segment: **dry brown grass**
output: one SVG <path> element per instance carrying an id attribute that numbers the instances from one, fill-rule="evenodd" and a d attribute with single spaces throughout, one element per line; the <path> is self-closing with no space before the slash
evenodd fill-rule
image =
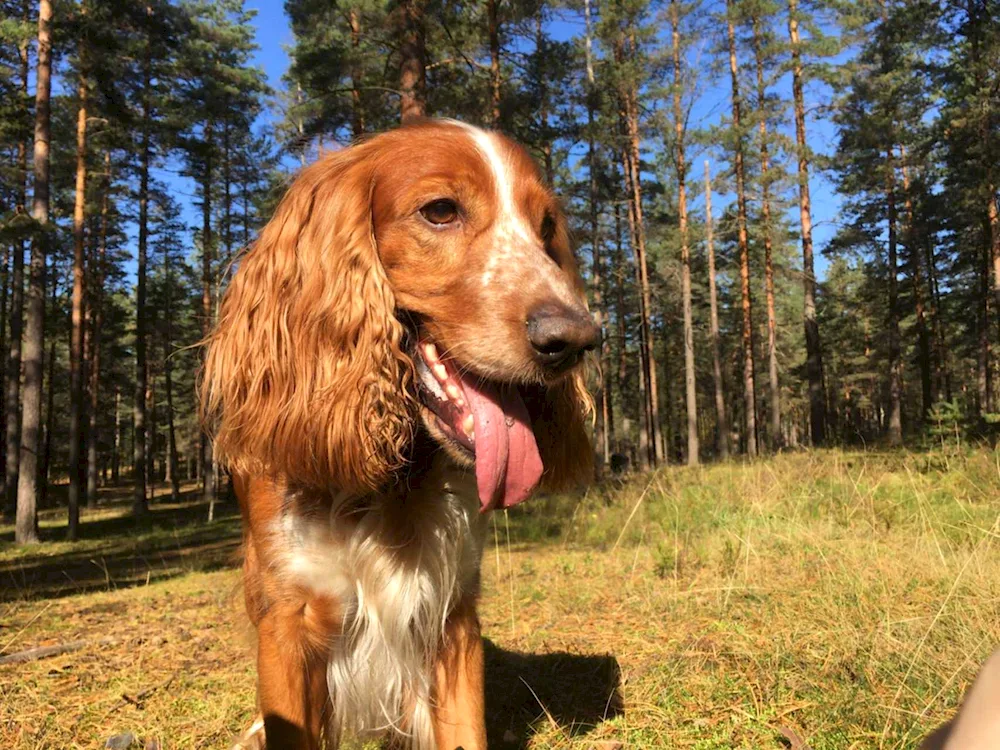
<path id="1" fill-rule="evenodd" d="M 511 547 L 507 547 L 504 515 L 496 516 L 499 545 L 484 560 L 483 624 L 488 646 L 491 747 L 574 748 L 749 748 L 788 747 L 784 734 L 791 729 L 815 750 L 916 747 L 921 736 L 950 714 L 980 664 L 1000 639 L 1000 561 L 997 556 L 999 473 L 995 455 L 868 455 L 825 452 L 693 470 L 672 468 L 575 497 L 540 499 L 510 514 Z M 234 569 L 200 570 L 197 553 L 144 580 L 140 574 L 86 593 L 4 588 L 0 614 L 0 654 L 49 643 L 114 636 L 120 641 L 18 666 L 0 666 L 0 748 L 97 747 L 111 734 L 127 730 L 171 748 L 220 747 L 252 719 L 254 674 L 246 632 L 233 597 L 238 577 Z M 200 524 L 145 530 L 147 545 L 204 543 Z M 0 548 L 0 566 L 36 564 L 38 552 Z M 218 525 L 215 542 L 235 539 L 236 523 Z M 122 699 L 156 687 L 135 705 Z M 134 535 L 118 541 L 134 550 Z"/>

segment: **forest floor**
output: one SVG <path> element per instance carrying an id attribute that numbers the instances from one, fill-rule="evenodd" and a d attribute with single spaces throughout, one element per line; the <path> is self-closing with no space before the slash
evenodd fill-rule
<path id="1" fill-rule="evenodd" d="M 898 453 L 819 451 L 692 469 L 674 467 L 604 483 L 583 495 L 539 498 L 496 518 L 494 541 L 484 559 L 483 631 L 487 642 L 487 694 L 491 748 L 616 748 L 916 748 L 922 736 L 950 715 L 1000 635 L 1000 454 L 990 452 Z M 128 491 L 108 494 L 105 504 L 83 516 L 82 542 L 51 541 L 24 550 L 13 546 L 11 528 L 0 526 L 0 658 L 40 646 L 72 646 L 61 654 L 18 664 L 0 664 L 0 748 L 103 747 L 108 737 L 131 731 L 139 744 L 155 739 L 161 748 L 222 748 L 254 718 L 254 672 L 248 628 L 240 612 L 237 561 L 240 522 L 235 507 L 225 503 L 211 526 L 191 490 L 179 506 L 156 499 L 150 520 L 139 527 L 128 517 Z M 63 517 L 45 512 L 42 536 L 58 540 Z"/>

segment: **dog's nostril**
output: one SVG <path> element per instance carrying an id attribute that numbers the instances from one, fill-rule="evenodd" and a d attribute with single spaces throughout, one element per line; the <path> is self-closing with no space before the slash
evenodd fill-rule
<path id="1" fill-rule="evenodd" d="M 529 315 L 527 322 L 528 339 L 539 361 L 546 366 L 555 367 L 569 363 L 574 363 L 584 352 L 595 349 L 599 332 L 589 315 L 583 310 L 577 310 L 561 305 L 546 305 L 537 309 Z"/>

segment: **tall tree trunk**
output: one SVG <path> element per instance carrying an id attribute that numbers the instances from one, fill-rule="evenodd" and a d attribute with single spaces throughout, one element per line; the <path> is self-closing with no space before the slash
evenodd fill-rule
<path id="1" fill-rule="evenodd" d="M 24 382 L 15 538 L 19 544 L 37 542 L 37 477 L 42 380 L 45 292 L 45 264 L 49 211 L 49 172 L 52 4 L 50 0 L 40 0 L 39 5 L 34 154 L 34 190 L 32 215 L 38 226 L 33 238 L 29 271 L 29 286 L 26 302 L 26 322 L 22 354 L 23 360 Z"/>
<path id="2" fill-rule="evenodd" d="M 403 123 L 425 116 L 426 110 L 426 59 L 424 18 L 425 12 L 425 0 L 403 0 L 398 12 L 401 38 L 400 50 L 401 60 L 400 74 L 401 104 L 401 119 Z"/>
<path id="3" fill-rule="evenodd" d="M 609 346 L 605 329 L 603 290 L 603 274 L 599 225 L 599 190 L 597 176 L 597 161 L 595 139 L 595 112 L 597 95 L 592 58 L 592 37 L 590 0 L 585 0 L 585 44 L 587 87 L 586 92 L 588 124 L 587 130 L 588 198 L 589 229 L 592 259 L 592 280 L 595 322 L 601 332 L 601 340 L 599 362 L 600 375 L 597 387 L 597 420 L 595 428 L 595 468 L 599 477 L 607 465 L 611 450 L 611 434 L 613 430 L 613 416 L 607 381 Z"/>
<path id="4" fill-rule="evenodd" d="M 997 191 L 996 185 L 988 181 L 986 193 L 988 197 L 987 206 L 987 214 L 990 232 L 990 256 L 992 268 L 994 301 L 994 308 L 1000 313 L 1000 211 L 998 207 L 996 195 Z"/>
<path id="5" fill-rule="evenodd" d="M 825 441 L 826 408 L 823 384 L 823 370 L 821 340 L 816 313 L 816 281 L 814 268 L 809 179 L 809 164 L 805 125 L 805 110 L 803 90 L 803 70 L 801 58 L 801 43 L 798 29 L 797 0 L 788 0 L 789 19 L 788 23 L 792 62 L 792 81 L 798 162 L 799 206 L 802 244 L 804 300 L 803 315 L 807 356 L 807 372 L 810 407 L 810 435 L 813 446 L 819 446 Z"/>
<path id="6" fill-rule="evenodd" d="M 734 20 L 734 0 L 727 0 L 727 22 L 729 57 L 732 91 L 733 128 L 736 140 L 734 163 L 736 178 L 738 237 L 740 261 L 740 280 L 741 292 L 744 404 L 744 416 L 747 454 L 752 458 L 758 454 L 756 413 L 752 308 L 749 259 L 749 245 L 747 231 L 747 216 L 744 169 L 743 136 L 741 129 L 741 100 L 739 86 Z"/>
<path id="7" fill-rule="evenodd" d="M 352 58 L 351 64 L 352 110 L 352 133 L 355 140 L 364 134 L 366 128 L 364 111 L 361 94 L 361 75 L 359 61 L 361 31 L 359 10 L 353 6 L 349 12 L 349 21 L 351 30 Z"/>
<path id="8" fill-rule="evenodd" d="M 990 273 L 991 259 L 990 230 L 988 217 L 983 216 L 983 242 L 980 254 L 979 266 L 980 288 L 980 308 L 978 318 L 977 377 L 977 389 L 979 416 L 993 412 L 992 395 L 990 343 L 989 337 L 990 309 Z"/>
<path id="9" fill-rule="evenodd" d="M 536 52 L 539 62 L 538 81 L 540 106 L 539 110 L 540 136 L 544 167 L 547 183 L 551 187 L 554 183 L 554 171 L 552 138 L 549 125 L 549 112 L 550 104 L 544 69 L 546 39 L 543 28 L 543 17 L 545 6 L 545 2 L 539 2 L 535 19 L 535 30 Z"/>
<path id="10" fill-rule="evenodd" d="M 625 298 L 625 261 L 623 243 L 623 234 L 620 201 L 614 201 L 615 225 L 615 239 L 613 265 L 613 272 L 615 284 L 615 300 L 618 347 L 616 369 L 616 377 L 618 392 L 623 414 L 625 413 L 626 393 L 632 389 L 627 388 L 627 365 L 628 361 L 627 348 L 628 313 Z M 640 403 L 645 403 L 644 394 L 640 393 L 639 397 Z M 613 450 L 618 448 L 612 444 Z"/>
<path id="11" fill-rule="evenodd" d="M 120 387 L 116 384 L 114 398 L 114 432 L 111 462 L 111 480 L 113 486 L 117 486 L 120 481 L 120 472 L 121 438 L 122 434 L 121 425 L 121 394 Z"/>
<path id="12" fill-rule="evenodd" d="M 167 435 L 167 459 L 166 478 L 170 486 L 171 502 L 180 502 L 180 485 L 173 396 L 172 366 L 173 298 L 174 280 L 169 246 L 164 246 L 163 253 L 164 281 L 165 279 L 163 361 L 166 407 Z M 246 246 L 249 220 L 248 207 L 244 205 L 244 243 Z M 244 200 L 246 200 L 246 181 L 244 181 Z"/>
<path id="13" fill-rule="evenodd" d="M 656 364 L 651 321 L 652 316 L 651 290 L 649 281 L 642 199 L 638 97 L 635 82 L 623 84 L 620 94 L 622 118 L 625 132 L 625 142 L 623 150 L 623 163 L 627 188 L 629 192 L 629 223 L 635 259 L 640 302 L 640 326 L 641 348 L 646 400 L 645 410 L 646 418 L 647 446 L 650 464 L 656 466 L 664 455 L 659 424 L 659 405 Z M 616 61 L 626 63 L 625 40 L 619 36 L 615 43 Z M 634 56 L 635 46 L 634 35 L 629 35 L 630 50 Z"/>
<path id="14" fill-rule="evenodd" d="M 147 329 L 146 290 L 148 230 L 148 200 L 151 153 L 151 115 L 149 97 L 151 86 L 151 60 L 147 51 L 143 69 L 142 128 L 140 152 L 140 168 L 138 246 L 136 297 L 135 370 L 136 378 L 133 403 L 134 427 L 132 472 L 134 481 L 133 502 L 133 514 L 137 517 L 145 517 L 149 513 L 145 471 L 146 396 L 147 358 Z"/>
<path id="15" fill-rule="evenodd" d="M 769 443 L 774 450 L 782 445 L 780 390 L 777 355 L 776 322 L 770 189 L 769 174 L 770 163 L 767 124 L 766 91 L 760 18 L 755 14 L 752 23 L 758 102 L 761 172 L 761 190 L 762 230 L 765 253 L 765 290 L 767 314 L 770 418 L 769 431 Z"/>
<path id="16" fill-rule="evenodd" d="M 904 236 L 911 267 L 916 319 L 915 324 L 918 343 L 918 361 L 921 377 L 921 405 L 920 420 L 925 421 L 933 403 L 933 390 L 932 386 L 930 337 L 926 321 L 926 310 L 922 252 L 918 245 L 910 178 L 905 147 L 900 145 L 899 149 L 906 221 Z"/>
<path id="17" fill-rule="evenodd" d="M 498 6 L 500 0 L 487 0 L 487 20 L 490 56 L 491 111 L 491 126 L 495 129 L 500 128 L 501 108 L 501 75 Z"/>
<path id="18" fill-rule="evenodd" d="M 926 262 L 928 271 L 929 313 L 933 335 L 935 354 L 934 358 L 935 376 L 935 401 L 945 400 L 950 401 L 952 397 L 948 356 L 941 313 L 940 293 L 937 279 L 936 262 L 933 243 L 931 237 L 924 237 L 923 242 Z"/>
<path id="19" fill-rule="evenodd" d="M 92 354 L 89 371 L 90 381 L 89 395 L 90 399 L 89 422 L 87 445 L 87 491 L 86 500 L 88 507 L 95 507 L 97 499 L 98 471 L 98 416 L 101 358 L 101 331 L 103 320 L 103 289 L 105 270 L 108 227 L 109 198 L 111 179 L 110 149 L 105 152 L 101 196 L 100 224 L 97 253 L 93 261 L 93 289 L 90 299 L 92 312 L 90 337 Z"/>
<path id="20" fill-rule="evenodd" d="M 76 176 L 73 227 L 74 239 L 73 274 L 71 312 L 70 373 L 70 399 L 68 435 L 69 447 L 68 527 L 66 536 L 71 542 L 77 538 L 79 523 L 79 509 L 84 479 L 84 463 L 82 459 L 83 437 L 81 431 L 84 394 L 83 385 L 84 328 L 85 222 L 86 193 L 87 121 L 88 86 L 86 66 L 86 51 L 81 43 L 79 55 L 80 61 L 76 139 Z M 81 8 L 81 15 L 86 14 L 86 3 Z"/>
<path id="21" fill-rule="evenodd" d="M 39 501 L 40 507 L 46 507 L 52 454 L 52 438 L 54 430 L 55 413 L 54 406 L 55 379 L 56 340 L 53 336 L 49 345 L 49 352 L 46 362 L 47 366 L 45 422 L 42 453 L 38 472 L 40 484 Z M 53 283 L 50 308 L 56 309 L 57 296 L 55 283 Z"/>
<path id="22" fill-rule="evenodd" d="M 897 446 L 902 444 L 902 394 L 898 297 L 897 224 L 895 161 L 891 144 L 886 151 L 886 197 L 888 224 L 888 307 L 889 317 L 888 326 L 889 370 L 889 398 L 888 434 L 890 445 Z"/>
<path id="23" fill-rule="evenodd" d="M 155 464 L 157 425 L 156 417 L 155 378 L 153 363 L 147 359 L 147 378 L 146 405 L 149 424 L 145 434 L 145 448 L 144 453 L 146 461 L 145 471 L 148 493 L 151 498 L 155 497 L 155 493 L 158 475 Z"/>
<path id="24" fill-rule="evenodd" d="M 708 260 L 710 309 L 710 332 L 712 345 L 714 390 L 717 430 L 716 443 L 719 457 L 723 459 L 729 458 L 729 425 L 727 415 L 722 371 L 716 278 L 711 191 L 710 164 L 706 159 L 705 164 L 706 240 L 706 248 Z"/>
<path id="25" fill-rule="evenodd" d="M 7 323 L 8 317 L 8 303 L 9 299 L 8 290 L 11 285 L 10 265 L 14 254 L 14 244 L 3 247 L 2 264 L 0 271 L 0 350 L 3 354 L 0 360 L 0 382 L 3 388 L 3 395 L 0 401 L 0 421 L 6 430 L 6 388 L 8 383 L 7 372 L 7 357 L 9 352 Z M 5 483 L 6 457 L 6 442 L 5 438 L 0 444 L 0 463 L 2 463 L 3 473 L 0 477 L 0 483 Z M 5 513 L 5 494 L 0 498 L 0 513 Z M 0 205 L 0 210 L 6 210 L 6 206 Z"/>
<path id="26" fill-rule="evenodd" d="M 167 472 L 171 493 L 171 501 L 177 503 L 180 498 L 180 489 L 177 446 L 174 414 L 171 351 L 171 343 L 170 324 L 168 321 L 164 346 L 164 368 L 167 428 L 168 434 Z M 169 302 L 166 314 L 170 315 Z"/>
<path id="27" fill-rule="evenodd" d="M 631 148 L 628 143 L 623 152 L 623 158 L 627 189 L 630 193 L 628 201 L 628 222 L 635 260 L 636 285 L 639 291 L 640 313 L 639 335 L 640 341 L 640 392 L 642 399 L 644 438 L 639 444 L 645 448 L 644 466 L 657 466 L 660 456 L 657 400 L 654 395 L 655 367 L 649 309 L 651 303 L 646 270 L 645 241 L 640 208 L 637 212 L 636 198 L 641 199 L 641 188 L 637 189 L 638 175 L 632 157 Z"/>
<path id="28" fill-rule="evenodd" d="M 682 82 L 680 44 L 680 0 L 671 0 L 670 13 L 672 32 L 673 78 L 673 105 L 675 140 L 675 165 L 678 183 L 678 205 L 681 251 L 685 373 L 685 395 L 687 426 L 687 464 L 694 467 L 699 461 L 699 442 L 697 418 L 697 399 L 694 345 L 691 276 L 686 189 L 687 166 L 685 159 L 685 128 L 681 97 Z"/>
<path id="29" fill-rule="evenodd" d="M 306 154 L 307 148 L 305 135 L 304 120 L 300 113 L 295 120 L 295 126 L 298 134 L 299 148 L 299 157 L 300 167 L 304 168 L 307 163 Z M 304 105 L 304 97 L 301 84 L 296 83 L 296 101 L 300 108 Z"/>
<path id="30" fill-rule="evenodd" d="M 206 340 L 212 330 L 213 316 L 213 282 L 212 263 L 211 194 L 213 176 L 212 165 L 212 125 L 211 120 L 206 126 L 206 136 L 205 140 L 208 149 L 205 160 L 202 187 L 202 335 Z M 210 512 L 214 509 L 215 493 L 214 451 L 211 439 L 202 433 L 202 460 L 203 498 L 209 504 Z"/>
<path id="31" fill-rule="evenodd" d="M 10 335 L 4 386 L 5 410 L 5 456 L 4 495 L 5 515 L 12 516 L 16 513 L 19 467 L 19 452 L 21 431 L 20 388 L 24 306 L 24 258 L 25 244 L 23 239 L 19 239 L 12 245 L 13 257 L 11 266 Z M 27 202 L 27 142 L 23 140 L 18 143 L 17 163 L 20 182 L 16 210 L 18 215 L 25 214 Z M 26 39 L 18 48 L 21 77 L 20 84 L 23 100 L 27 103 L 29 67 L 28 43 Z M 24 17 L 27 21 L 28 4 L 25 3 Z"/>

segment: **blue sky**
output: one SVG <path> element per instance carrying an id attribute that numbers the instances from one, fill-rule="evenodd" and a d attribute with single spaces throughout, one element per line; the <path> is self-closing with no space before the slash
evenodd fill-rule
<path id="1" fill-rule="evenodd" d="M 282 77 L 290 63 L 285 49 L 292 43 L 292 36 L 282 2 L 259 0 L 246 6 L 258 12 L 254 20 L 259 48 L 255 61 L 265 71 L 272 87 L 279 90 L 282 86 Z M 822 278 L 828 265 L 820 252 L 836 232 L 841 202 L 828 179 L 814 170 L 810 180 L 817 267 L 817 274 Z M 721 116 L 729 114 L 729 81 L 727 75 L 714 80 L 703 89 L 692 111 L 692 127 L 704 127 L 718 122 Z M 834 124 L 824 119 L 810 119 L 808 125 L 809 146 L 816 152 L 827 154 L 832 152 L 837 144 Z M 709 151 L 692 155 L 692 179 L 699 180 L 702 173 L 702 160 L 711 159 L 713 173 L 726 167 L 721 163 L 722 155 Z M 557 19 L 548 30 L 555 38 L 569 38 L 583 33 L 582 23 Z M 828 93 L 816 87 L 806 87 L 807 111 L 812 110 L 820 99 L 827 99 Z M 790 75 L 776 82 L 772 91 L 788 101 L 791 97 Z M 713 199 L 713 208 L 717 218 L 734 195 L 722 193 Z M 704 44 L 692 46 L 690 61 L 694 64 L 707 58 L 708 50 Z M 789 113 L 787 125 L 781 130 L 786 137 L 794 139 L 794 130 Z M 794 227 L 798 226 L 798 206 L 792 206 L 789 214 Z M 699 189 L 693 206 L 700 209 L 703 203 Z M 787 166 L 794 173 L 794 163 Z"/>

